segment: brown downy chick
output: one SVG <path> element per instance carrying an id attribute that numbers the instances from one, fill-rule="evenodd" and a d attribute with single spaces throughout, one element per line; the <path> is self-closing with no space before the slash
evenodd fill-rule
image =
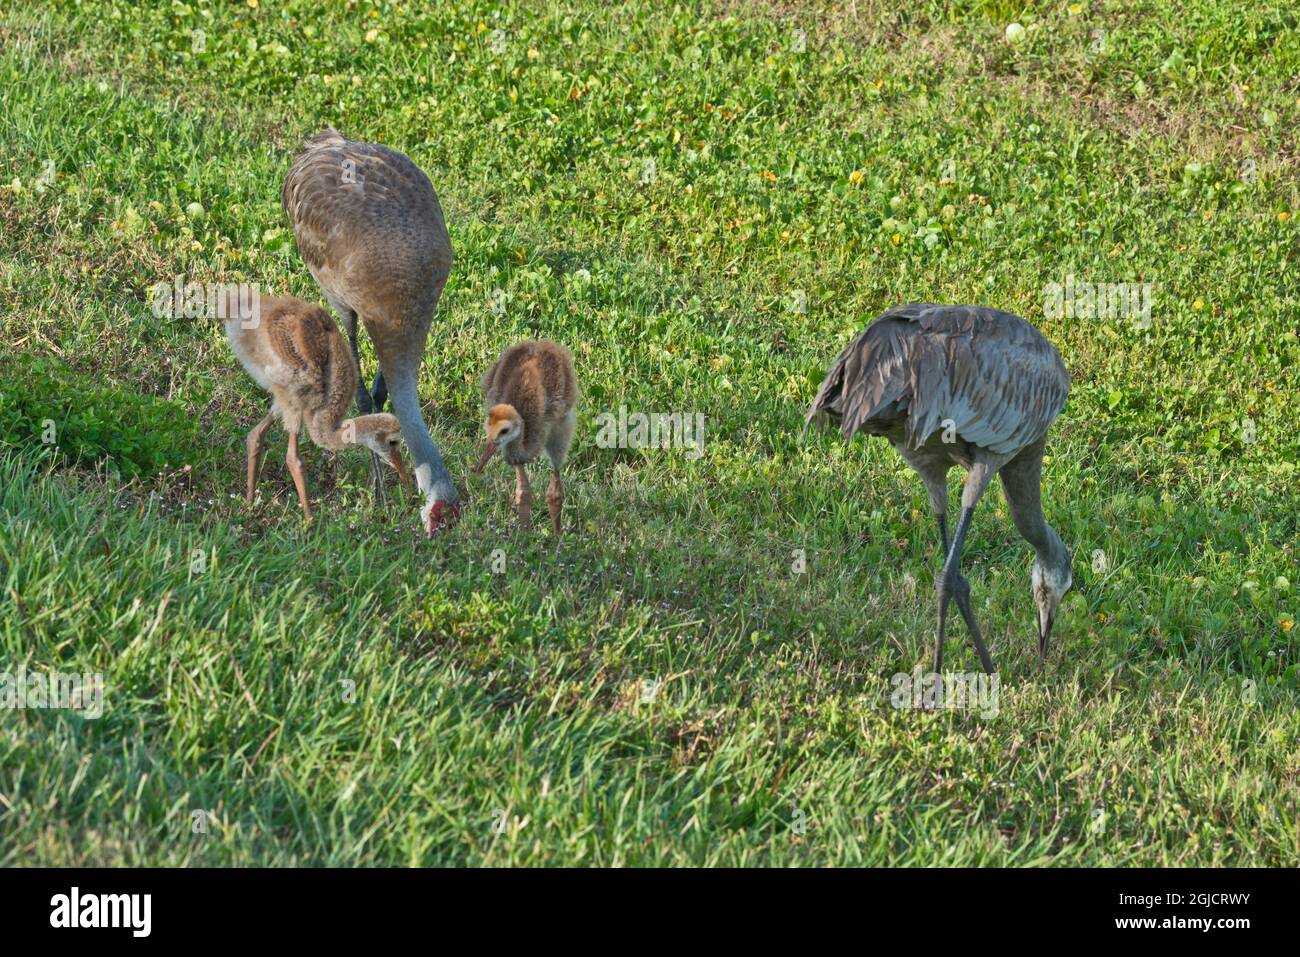
<path id="1" fill-rule="evenodd" d="M 487 415 L 486 430 L 487 442 L 474 472 L 481 472 L 493 454 L 500 453 L 501 457 L 516 468 L 516 504 L 521 528 L 531 527 L 531 489 L 524 466 L 544 451 L 553 468 L 546 495 L 554 537 L 559 538 L 564 494 L 561 470 L 573 437 L 579 391 L 571 355 L 564 347 L 548 341 L 529 340 L 509 347 L 483 377 L 483 390 Z"/>
<path id="2" fill-rule="evenodd" d="M 321 307 L 290 298 L 260 297 L 245 315 L 237 308 L 228 309 L 224 324 L 233 352 L 254 380 L 274 397 L 269 414 L 247 435 L 247 501 L 252 502 L 267 430 L 275 419 L 281 419 L 289 436 L 287 460 L 305 516 L 311 518 L 305 479 L 297 450 L 299 431 L 305 428 L 315 445 L 335 451 L 350 446 L 365 446 L 391 464 L 403 482 L 408 478 L 399 449 L 401 434 L 398 418 L 389 414 L 370 414 L 346 420 L 342 418 L 356 392 L 358 373 L 352 354 L 329 315 Z"/>

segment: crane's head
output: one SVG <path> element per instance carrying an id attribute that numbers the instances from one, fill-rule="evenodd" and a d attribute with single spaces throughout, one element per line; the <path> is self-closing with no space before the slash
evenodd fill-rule
<path id="1" fill-rule="evenodd" d="M 499 449 L 519 438 L 523 431 L 523 420 L 515 407 L 508 404 L 499 404 L 492 407 L 489 411 L 486 427 L 487 441 L 480 458 L 474 470 L 477 473 L 481 472 L 493 454 Z"/>
<path id="2" fill-rule="evenodd" d="M 449 502 L 430 497 L 426 502 L 421 511 L 421 518 L 427 537 L 432 539 L 451 528 L 458 520 L 462 512 L 462 508 L 459 502 Z"/>
<path id="3" fill-rule="evenodd" d="M 1040 654 L 1045 656 L 1052 630 L 1062 599 L 1071 589 L 1073 582 L 1069 552 L 1062 545 L 1059 550 L 1062 557 L 1057 563 L 1045 564 L 1040 558 L 1036 558 L 1032 570 L 1032 586 L 1038 615 Z"/>
<path id="4" fill-rule="evenodd" d="M 396 416 L 384 412 L 356 417 L 343 423 L 342 427 L 350 444 L 366 447 L 386 461 L 395 469 L 401 482 L 409 483 L 409 477 L 400 453 L 401 431 L 400 424 Z"/>

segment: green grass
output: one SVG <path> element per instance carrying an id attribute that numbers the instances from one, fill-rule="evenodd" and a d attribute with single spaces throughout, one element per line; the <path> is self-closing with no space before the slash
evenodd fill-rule
<path id="1" fill-rule="evenodd" d="M 263 3 L 259 5 L 47 2 L 0 20 L 0 323 L 8 368 L 56 368 L 59 394 L 25 402 L 22 379 L 4 382 L 0 438 L 0 668 L 103 673 L 104 716 L 33 710 L 0 712 L 0 864 L 1299 864 L 1300 688 L 1296 669 L 1297 407 L 1295 403 L 1300 25 L 1291 4 L 946 3 L 825 5 L 795 16 L 785 4 L 598 5 L 464 4 L 433 14 L 415 4 Z M 301 137 L 325 124 L 408 151 L 439 188 L 457 257 L 426 357 L 420 391 L 469 509 L 453 535 L 425 542 L 409 495 L 387 514 L 372 507 L 363 457 L 304 452 L 318 516 L 304 526 L 275 439 L 258 505 L 242 505 L 243 436 L 264 404 L 211 323 L 155 319 L 149 291 L 159 280 L 248 281 L 320 302 L 278 209 L 279 182 Z M 1028 581 L 1030 557 L 993 489 L 975 518 L 964 563 L 1003 680 L 997 716 L 891 708 L 890 679 L 930 658 L 937 540 L 920 483 L 884 443 L 798 435 L 803 409 L 841 344 L 890 303 L 920 300 L 988 303 L 1024 314 L 1059 346 L 1075 385 L 1052 434 L 1044 477 L 1046 513 L 1075 553 L 1075 583 L 1040 671 Z M 569 529 L 557 553 L 547 532 L 509 536 L 507 469 L 467 475 L 480 430 L 478 377 L 504 345 L 535 334 L 572 346 L 585 396 L 570 470 Z M 705 453 L 596 448 L 596 415 L 617 407 L 707 414 Z M 1152 325 L 1044 316 L 1043 287 L 1071 274 L 1091 282 L 1152 282 Z M 44 408 L 85 445 L 48 448 L 30 428 Z M 978 666 L 959 624 L 947 655 L 951 668 Z M 1004 38 L 1011 19 L 1028 27 L 1020 44 Z"/>

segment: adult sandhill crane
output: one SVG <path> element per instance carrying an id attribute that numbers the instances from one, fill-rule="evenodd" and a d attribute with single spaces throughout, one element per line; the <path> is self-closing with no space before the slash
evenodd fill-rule
<path id="1" fill-rule="evenodd" d="M 578 387 L 571 355 L 564 347 L 548 341 L 527 341 L 510 346 L 484 376 L 483 387 L 487 417 L 486 426 L 487 442 L 474 471 L 479 474 L 495 452 L 500 451 L 501 457 L 516 468 L 516 506 L 521 527 L 526 531 L 531 525 L 531 486 L 524 466 L 544 450 L 553 468 L 546 496 L 555 540 L 559 540 L 564 493 L 560 472 L 575 430 Z"/>
<path id="2" fill-rule="evenodd" d="M 955 599 L 987 673 L 996 670 L 971 610 L 969 584 L 960 571 L 962 548 L 975 506 L 995 473 L 1001 476 L 1005 497 L 1018 531 L 1036 550 L 1031 582 L 1038 613 L 1040 658 L 1045 655 L 1060 601 L 1072 585 L 1071 556 L 1054 529 L 1045 522 L 1041 507 L 1040 474 L 1047 430 L 1066 402 L 1070 377 L 1057 351 L 1038 330 L 1014 314 L 979 306 L 910 304 L 886 311 L 846 346 L 829 371 L 808 412 L 806 423 L 837 420 L 846 439 L 858 431 L 884 436 L 924 481 L 938 525 L 945 559 L 936 583 L 939 621 L 934 670 L 941 672 L 948 601 Z M 959 522 L 950 544 L 947 525 L 947 473 L 954 464 L 967 470 Z"/>
<path id="3" fill-rule="evenodd" d="M 417 388 L 418 373 L 433 317 L 454 260 L 442 211 L 430 180 L 408 157 L 383 145 L 354 142 L 329 128 L 307 139 L 284 180 L 281 200 L 305 263 L 344 324 L 359 368 L 356 321 L 361 320 L 375 345 L 380 367 L 371 392 L 360 383 L 355 396 L 361 413 L 381 410 L 388 394 L 415 464 L 415 477 L 425 500 L 421 515 L 428 536 L 453 523 L 460 510 L 458 494 L 421 414 Z M 382 495 L 382 476 L 376 459 L 370 464 L 378 493 Z"/>
<path id="4" fill-rule="evenodd" d="M 370 414 L 343 421 L 342 416 L 352 401 L 359 379 L 353 356 L 325 309 L 291 298 L 261 297 L 250 315 L 233 308 L 224 313 L 224 327 L 233 352 L 250 375 L 274 397 L 269 414 L 247 435 L 247 502 L 252 503 L 267 431 L 275 419 L 280 417 L 289 436 L 287 461 L 306 519 L 311 519 L 305 480 L 297 448 L 300 429 L 305 427 L 313 442 L 324 449 L 336 450 L 355 445 L 367 447 L 375 455 L 384 457 L 405 481 L 405 470 L 398 447 L 401 427 L 397 418 L 389 414 Z"/>

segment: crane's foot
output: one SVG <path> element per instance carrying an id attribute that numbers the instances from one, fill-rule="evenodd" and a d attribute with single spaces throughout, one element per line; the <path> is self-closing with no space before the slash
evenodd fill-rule
<path id="1" fill-rule="evenodd" d="M 941 576 L 936 583 L 936 592 L 938 607 L 938 631 L 935 646 L 933 672 L 936 676 L 942 674 L 944 647 L 946 636 L 946 616 L 951 595 Z"/>
<path id="2" fill-rule="evenodd" d="M 959 576 L 953 594 L 963 619 L 974 643 L 984 669 L 987 674 L 995 674 L 996 666 L 985 644 L 974 614 L 971 602 L 969 583 L 964 576 Z"/>

